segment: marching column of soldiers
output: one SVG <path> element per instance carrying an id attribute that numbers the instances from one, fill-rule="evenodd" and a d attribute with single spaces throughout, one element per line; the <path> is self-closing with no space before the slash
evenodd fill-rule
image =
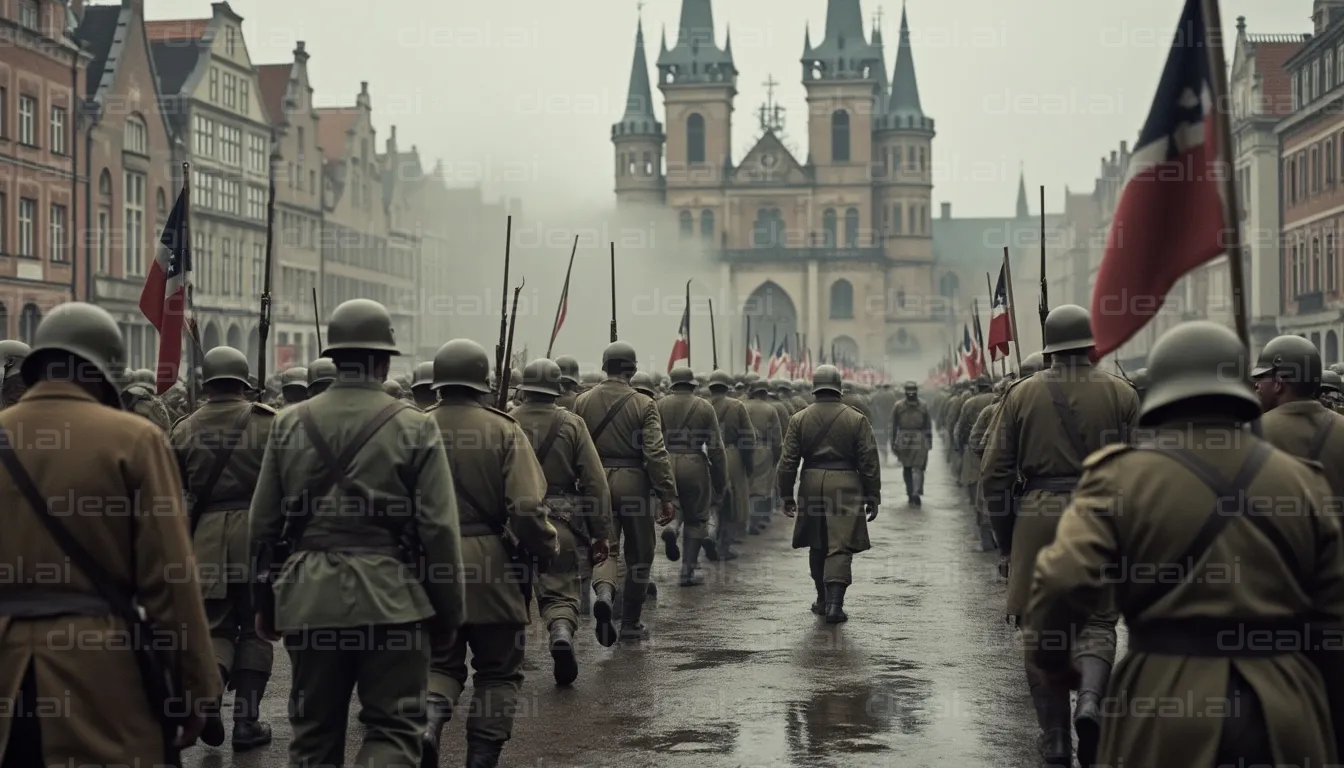
<path id="1" fill-rule="evenodd" d="M 439 766 L 444 725 L 462 713 L 467 768 L 496 767 L 514 728 L 529 624 L 539 616 L 557 685 L 574 684 L 585 623 L 602 646 L 645 641 L 658 543 L 686 589 L 705 583 L 707 562 L 732 560 L 780 514 L 793 520 L 792 548 L 808 550 L 813 612 L 826 624 L 844 623 L 854 555 L 871 548 L 868 530 L 882 506 L 881 470 L 892 457 L 901 466 L 907 507 L 920 507 L 936 431 L 982 550 L 997 552 L 1006 588 L 1005 616 L 1022 638 L 1025 690 L 1037 717 L 1042 766 L 1335 764 L 1344 728 L 1344 661 L 1336 650 L 1344 619 L 1344 421 L 1340 371 L 1300 336 L 1274 338 L 1248 366 L 1246 349 L 1230 330 L 1208 322 L 1184 322 L 1163 336 L 1128 379 L 1095 367 L 1090 316 L 1079 306 L 1058 306 L 1045 319 L 1044 347 L 995 383 L 989 376 L 921 397 L 916 383 L 872 391 L 823 365 L 809 383 L 676 367 L 666 375 L 640 371 L 631 345 L 609 344 L 598 371 L 582 372 L 575 358 L 537 359 L 509 373 L 508 393 L 479 343 L 454 339 L 404 377 L 388 375 L 398 348 L 385 307 L 356 299 L 333 310 L 323 357 L 258 381 L 241 351 L 219 346 L 203 354 L 199 372 L 158 396 L 152 372 L 128 370 L 119 326 L 103 309 L 76 302 L 58 306 L 38 326 L 32 345 L 0 340 L 0 492 L 7 500 L 0 557 L 16 574 L 0 591 L 0 698 L 16 705 L 0 725 L 2 765 L 180 763 L 180 751 L 198 743 L 243 752 L 270 743 L 273 730 L 259 715 L 279 642 L 290 659 L 291 765 L 342 765 L 354 694 L 364 728 L 357 764 Z M 44 638 L 57 631 L 107 640 L 130 631 L 133 654 L 111 641 L 58 652 Z M 117 513 L 86 515 L 73 527 L 55 502 L 72 498 Z M 1154 718 L 1135 702 L 1187 701 L 1183 712 Z M 43 717 L 41 700 L 67 699 L 69 717 Z M 1117 624 L 1128 627 L 1128 652 L 1117 658 Z M 55 583 L 41 573 L 66 562 L 69 576 Z M 46 431 L 64 434 L 58 451 L 40 439 Z M 230 729 L 224 719 L 225 692 L 233 691 Z"/>

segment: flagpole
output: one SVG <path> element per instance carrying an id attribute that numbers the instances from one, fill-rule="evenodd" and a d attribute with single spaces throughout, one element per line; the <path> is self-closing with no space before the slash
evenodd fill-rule
<path id="1" fill-rule="evenodd" d="M 188 330 L 192 338 L 188 353 L 187 410 L 192 413 L 196 412 L 197 364 L 197 346 L 198 342 L 194 314 L 194 281 L 192 277 L 192 266 L 190 255 L 183 266 L 186 277 L 186 291 L 185 295 L 186 317 L 189 324 Z M 190 212 L 191 208 L 190 187 L 190 162 L 182 162 L 183 184 L 182 190 L 183 206 L 183 237 L 185 241 L 182 245 L 185 252 L 190 254 L 191 248 Z"/>
<path id="2" fill-rule="evenodd" d="M 991 311 L 990 322 L 992 327 L 993 318 L 992 314 L 993 310 L 995 293 L 990 274 L 987 270 L 986 274 L 987 286 L 989 293 L 991 305 Z M 991 375 L 993 375 L 993 361 L 994 356 L 992 350 L 989 354 L 991 361 Z M 999 359 L 1002 368 L 1006 356 Z"/>
<path id="3" fill-rule="evenodd" d="M 567 297 L 573 265 L 580 237 L 576 234 L 572 249 L 560 300 L 557 307 L 553 328 L 546 355 L 546 359 L 552 359 L 552 352 L 554 343 L 560 329 L 562 314 L 567 303 Z"/>
<path id="4" fill-rule="evenodd" d="M 717 339 L 715 325 L 712 298 L 708 299 L 709 317 L 711 332 L 712 360 L 712 366 L 713 370 L 718 370 Z"/>
<path id="5" fill-rule="evenodd" d="M 1200 0 L 1202 5 L 1206 47 L 1208 52 L 1214 112 L 1214 141 L 1219 163 L 1222 167 L 1220 185 L 1224 214 L 1224 225 L 1227 239 L 1226 250 L 1229 265 L 1236 332 L 1249 351 L 1250 342 L 1245 299 L 1238 193 L 1230 142 L 1231 133 L 1229 119 L 1230 103 L 1227 97 L 1227 75 L 1219 4 L 1217 0 Z"/>
<path id="6" fill-rule="evenodd" d="M 1018 371 L 1020 376 L 1022 368 L 1021 352 L 1020 348 L 1021 344 L 1016 317 L 1016 304 L 1014 299 L 1013 284 L 1008 246 L 1004 246 L 1004 273 L 1008 305 L 1008 311 L 1013 337 L 1013 344 Z"/>

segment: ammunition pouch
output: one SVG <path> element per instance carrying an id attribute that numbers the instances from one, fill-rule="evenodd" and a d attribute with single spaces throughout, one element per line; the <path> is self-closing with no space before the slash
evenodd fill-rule
<path id="1" fill-rule="evenodd" d="M 587 529 L 587 521 L 582 506 L 582 499 L 563 491 L 558 492 L 556 488 L 548 488 L 548 494 L 544 501 L 547 511 L 548 519 L 555 523 L 562 523 L 567 526 L 574 536 L 580 546 L 586 546 L 591 542 L 591 537 Z"/>

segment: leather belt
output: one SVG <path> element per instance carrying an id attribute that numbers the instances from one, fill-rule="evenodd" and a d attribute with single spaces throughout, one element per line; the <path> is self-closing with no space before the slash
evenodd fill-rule
<path id="1" fill-rule="evenodd" d="M 1079 476 L 1054 476 L 1050 477 L 1033 477 L 1026 479 L 1020 492 L 1024 494 L 1031 491 L 1040 490 L 1057 493 L 1071 493 L 1075 490 L 1080 478 Z"/>
<path id="2" fill-rule="evenodd" d="M 1311 650 L 1323 641 L 1323 637 L 1312 638 L 1309 623 L 1296 617 L 1287 617 L 1281 620 L 1220 618 L 1157 620 L 1129 628 L 1129 652 L 1136 653 L 1212 658 L 1260 658 L 1298 653 Z"/>
<path id="3" fill-rule="evenodd" d="M 115 615 L 111 605 L 100 596 L 74 592 L 48 591 L 39 590 L 7 593 L 0 596 L 0 615 L 21 620 L 45 619 L 72 616 L 98 617 Z"/>
<path id="4" fill-rule="evenodd" d="M 669 454 L 676 455 L 683 455 L 704 457 L 705 455 L 702 449 L 698 448 L 674 448 L 668 447 L 666 449 Z"/>
<path id="5" fill-rule="evenodd" d="M 601 462 L 604 468 L 610 469 L 619 468 L 637 468 L 641 469 L 645 466 L 642 458 L 626 457 L 602 457 Z"/>
<path id="6" fill-rule="evenodd" d="M 384 530 L 376 530 L 359 532 L 349 531 L 317 532 L 305 534 L 296 546 L 296 551 L 339 552 L 349 554 L 384 554 L 399 558 L 402 554 L 402 548 L 391 540 L 391 534 Z"/>
<path id="7" fill-rule="evenodd" d="M 824 461 L 820 462 L 805 462 L 803 466 L 803 470 L 816 470 L 855 472 L 859 471 L 851 463 L 842 461 Z"/>
<path id="8" fill-rule="evenodd" d="M 242 499 L 241 500 L 223 501 L 213 501 L 206 504 L 199 510 L 199 514 L 203 515 L 217 512 L 234 511 L 248 511 L 250 507 L 250 500 Z"/>

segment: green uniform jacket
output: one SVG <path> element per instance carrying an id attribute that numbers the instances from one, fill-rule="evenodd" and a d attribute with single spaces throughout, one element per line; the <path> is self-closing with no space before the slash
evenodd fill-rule
<path id="1" fill-rule="evenodd" d="M 556 400 L 555 405 L 568 410 L 573 411 L 579 394 L 577 390 L 570 390 L 565 392 Z"/>
<path id="2" fill-rule="evenodd" d="M 1091 452 L 1115 443 L 1125 443 L 1137 425 L 1139 405 L 1137 394 L 1127 381 L 1084 364 L 1070 370 L 1060 364 L 1017 382 L 1006 391 L 994 433 L 982 459 L 981 493 L 997 534 L 1010 512 L 1016 516 L 1011 541 L 998 541 L 1010 558 L 1007 615 L 1022 615 L 1030 593 L 1030 582 L 1037 552 L 1055 538 L 1055 531 L 1070 494 L 1043 489 L 1026 490 L 1013 508 L 1014 488 L 1019 479 L 1080 477 L 1085 456 L 1077 456 L 1053 403 L 1045 376 L 1059 376 L 1061 389 L 1075 416 L 1085 446 Z"/>
<path id="3" fill-rule="evenodd" d="M 748 493 L 747 467 L 753 465 L 755 453 L 755 433 L 743 403 L 725 392 L 711 395 L 710 401 L 719 424 L 724 448 L 727 483 L 734 507 L 738 513 L 745 515 Z"/>
<path id="4" fill-rule="evenodd" d="M 663 502 L 675 502 L 677 497 L 674 476 L 664 442 L 660 416 L 655 402 L 646 395 L 635 393 L 622 407 L 620 411 L 594 440 L 597 451 L 603 459 L 642 459 L 644 468 L 612 468 L 607 473 L 614 504 L 623 503 L 620 499 L 647 497 L 651 491 Z M 632 390 L 628 383 L 615 379 L 608 379 L 580 395 L 573 411 L 584 420 L 591 433 L 606 417 L 607 413 Z"/>
<path id="5" fill-rule="evenodd" d="M 1247 489 L 1246 498 L 1266 502 L 1261 522 L 1277 531 L 1296 563 L 1288 563 L 1247 515 L 1231 519 L 1190 573 L 1182 559 L 1218 503 L 1216 494 L 1174 459 L 1156 452 L 1115 445 L 1089 456 L 1082 479 L 1060 523 L 1054 542 L 1040 552 L 1024 628 L 1028 634 L 1047 631 L 1064 633 L 1111 593 L 1133 636 L 1152 621 L 1212 619 L 1235 623 L 1312 616 L 1312 641 L 1337 635 L 1344 612 L 1344 546 L 1338 518 L 1323 511 L 1329 487 L 1320 469 L 1275 449 Z M 1265 714 L 1276 765 L 1332 765 L 1337 763 L 1332 721 L 1341 723 L 1338 696 L 1344 692 L 1344 657 L 1337 650 L 1317 656 L 1315 664 L 1290 648 L 1289 652 L 1252 658 L 1197 657 L 1130 652 L 1117 664 L 1107 691 L 1108 701 L 1146 703 L 1140 710 L 1120 707 L 1104 721 L 1098 764 L 1134 766 L 1213 766 L 1224 722 L 1210 707 L 1228 713 L 1228 672 L 1234 667 L 1256 693 Z M 1232 478 L 1248 457 L 1256 438 L 1229 440 L 1234 425 L 1171 425 L 1157 431 L 1156 444 L 1187 448 L 1224 478 Z M 1276 643 L 1281 634 L 1269 641 L 1257 640 L 1248 628 L 1242 636 L 1216 636 L 1216 642 Z M 1038 652 L 1036 662 L 1055 669 L 1069 661 Z M 1274 502 L 1292 507 L 1285 515 L 1268 512 Z M 1155 597 L 1155 583 L 1166 583 L 1167 595 Z"/>
<path id="6" fill-rule="evenodd" d="M 1002 401 L 1002 393 L 996 395 L 990 405 L 983 409 L 978 416 L 972 429 L 968 441 L 968 450 L 976 457 L 977 462 L 981 462 L 990 437 L 993 433 L 993 422 L 999 412 Z M 977 482 L 979 478 L 977 474 Z"/>
<path id="7" fill-rule="evenodd" d="M 1285 403 L 1263 415 L 1261 421 L 1264 437 L 1278 448 L 1296 456 L 1320 462 L 1323 466 L 1334 500 L 1344 498 L 1344 416 L 1334 412 L 1314 400 Z M 1331 424 L 1330 431 L 1316 456 L 1309 455 L 1316 437 L 1318 425 Z"/>
<path id="8" fill-rule="evenodd" d="M 423 549 L 428 577 L 422 581 L 411 579 L 402 562 L 388 554 L 303 551 L 301 547 L 285 563 L 275 590 L 277 631 L 417 622 L 434 616 L 436 628 L 449 631 L 464 622 L 465 595 L 461 575 L 463 566 L 454 487 L 439 430 L 429 415 L 404 407 L 357 453 L 345 475 L 403 516 L 409 516 Z M 326 469 L 305 435 L 296 405 L 281 411 L 275 419 L 250 509 L 250 551 L 253 558 L 280 539 L 286 520 L 286 499 L 297 499 Z M 377 381 L 338 382 L 307 402 L 326 442 L 337 456 L 376 413 L 394 400 Z M 304 536 L 332 532 L 367 536 L 371 542 L 387 536 L 386 530 L 349 508 L 355 504 L 332 489 L 316 503 Z"/>
<path id="9" fill-rule="evenodd" d="M 775 470 L 781 454 L 785 426 L 787 422 L 781 420 L 778 412 L 768 400 L 754 397 L 741 401 L 753 428 L 757 447 L 754 453 L 754 463 L 747 469 L 749 494 L 753 496 L 772 496 L 775 490 Z"/>
<path id="10" fill-rule="evenodd" d="M 704 509 L 723 495 L 726 487 L 726 462 L 719 422 L 713 405 L 689 392 L 673 392 L 656 404 L 664 427 L 664 441 L 670 457 L 677 486 L 679 502 L 693 509 Z"/>
<path id="11" fill-rule="evenodd" d="M 457 507 L 461 524 L 490 523 L 507 527 L 525 550 L 547 560 L 556 554 L 556 531 L 547 519 L 545 508 L 546 479 L 522 427 L 513 418 L 474 399 L 443 399 L 430 415 L 439 428 L 455 485 Z M 463 572 L 466 583 L 466 625 L 529 623 L 529 612 L 520 586 L 523 573 L 511 563 L 502 537 L 492 535 L 462 537 Z"/>
<path id="12" fill-rule="evenodd" d="M 556 489 L 564 489 L 578 501 L 571 513 L 570 526 L 579 536 L 594 539 L 610 539 L 613 534 L 610 493 L 602 465 L 585 423 L 576 415 L 553 404 L 525 402 L 511 413 L 528 437 L 535 450 L 544 442 L 553 422 L 558 419 L 561 425 L 551 448 L 540 464 L 549 490 L 547 495 L 554 495 Z M 554 526 L 560 521 L 552 520 Z"/>
<path id="13" fill-rule="evenodd" d="M 929 449 L 931 448 L 933 424 L 928 408 L 921 401 L 904 398 L 894 406 L 890 417 L 892 422 L 891 431 L 892 450 L 903 467 L 923 468 L 927 466 Z"/>
<path id="14" fill-rule="evenodd" d="M 874 393 L 870 398 L 870 420 L 873 426 L 876 441 L 884 444 L 889 441 L 890 433 L 890 428 L 892 424 L 892 413 L 897 401 L 896 394 L 890 390 L 882 389 Z"/>
<path id="15" fill-rule="evenodd" d="M 972 449 L 970 439 L 973 428 L 982 411 L 988 408 L 995 398 L 992 392 L 976 393 L 967 400 L 961 409 L 954 435 L 954 440 L 962 455 L 961 471 L 959 480 L 962 485 L 971 485 L 978 482 L 981 474 L 981 454 Z"/>
<path id="16" fill-rule="evenodd" d="M 248 549 L 248 511 L 264 458 L 266 445 L 276 412 L 268 406 L 230 397 L 207 401 L 196 412 L 181 419 L 173 426 L 169 440 L 174 450 L 187 499 L 188 511 L 195 515 L 193 542 L 202 594 L 205 599 L 225 599 L 230 584 L 251 582 Z M 226 466 L 202 507 L 198 504 L 200 495 L 204 495 L 218 452 L 232 448 Z M 235 427 L 244 410 L 251 411 L 245 428 L 240 432 Z"/>
<path id="17" fill-rule="evenodd" d="M 786 433 L 778 470 L 778 493 L 785 502 L 795 498 L 794 486 L 802 466 L 797 498 L 799 511 L 794 521 L 792 547 L 797 548 L 822 548 L 829 554 L 856 553 L 871 548 L 863 504 L 881 505 L 880 460 L 871 426 L 862 412 L 835 399 L 816 402 L 791 419 Z M 818 462 L 840 462 L 851 466 L 852 470 L 817 469 L 808 466 Z"/>
<path id="18" fill-rule="evenodd" d="M 167 435 L 172 426 L 173 419 L 163 401 L 152 392 L 150 388 L 140 384 L 132 384 L 120 394 L 125 410 L 141 416 L 155 424 Z"/>

